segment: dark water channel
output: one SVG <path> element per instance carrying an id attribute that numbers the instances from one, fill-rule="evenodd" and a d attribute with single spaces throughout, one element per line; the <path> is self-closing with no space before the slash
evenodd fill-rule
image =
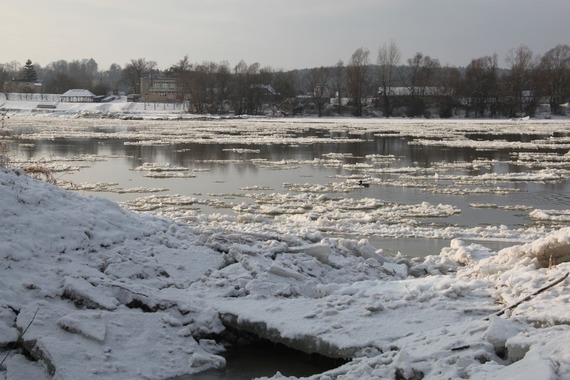
<path id="1" fill-rule="evenodd" d="M 222 369 L 213 369 L 192 375 L 180 376 L 170 380 L 247 380 L 259 377 L 269 377 L 275 375 L 278 371 L 284 376 L 305 377 L 321 373 L 337 367 L 347 362 L 337 359 L 331 359 L 315 354 L 311 355 L 277 344 L 267 341 L 259 341 L 253 344 L 234 346 L 221 355 L 226 359 L 227 366 Z"/>

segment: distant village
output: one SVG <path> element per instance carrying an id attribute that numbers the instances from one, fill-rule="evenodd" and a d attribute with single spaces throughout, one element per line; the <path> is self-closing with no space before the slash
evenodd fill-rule
<path id="1" fill-rule="evenodd" d="M 267 115 L 278 116 L 306 116 L 423 117 L 531 117 L 537 114 L 565 115 L 570 101 L 570 45 L 559 45 L 537 58 L 528 48 L 521 46 L 508 54 L 506 68 L 501 68 L 496 55 L 474 59 L 464 68 L 441 66 L 438 60 L 419 53 L 401 64 L 397 46 L 390 45 L 380 50 L 377 62 L 372 64 L 367 49 L 357 49 L 345 65 L 341 60 L 335 66 L 285 71 L 263 67 L 257 63 L 249 65 L 242 61 L 232 68 L 228 63 L 205 62 L 192 64 L 186 57 L 166 70 L 157 70 L 155 62 L 144 59 L 134 59 L 122 68 L 115 64 L 105 71 L 99 71 L 97 63 L 93 59 L 73 62 L 60 61 L 41 67 L 28 60 L 22 68 L 15 63 L 0 65 L 0 84 L 7 100 L 23 100 L 40 97 L 38 108 L 56 108 L 58 103 L 84 103 L 117 101 L 178 104 L 190 113 L 203 114 Z"/>

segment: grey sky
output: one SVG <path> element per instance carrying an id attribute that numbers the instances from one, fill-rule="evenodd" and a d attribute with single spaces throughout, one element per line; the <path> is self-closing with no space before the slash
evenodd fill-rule
<path id="1" fill-rule="evenodd" d="M 156 61 L 160 69 L 166 69 L 187 55 L 191 62 L 226 60 L 233 66 L 243 59 L 248 64 L 258 62 L 263 66 L 286 69 L 335 65 L 340 59 L 346 63 L 358 47 L 370 49 L 370 60 L 375 63 L 379 46 L 394 38 L 402 53 L 402 63 L 418 51 L 437 59 L 444 65 L 465 66 L 474 58 L 497 53 L 502 67 L 509 51 L 524 43 L 536 54 L 541 54 L 561 43 L 570 44 L 570 0 L 286 0 L 164 0 L 160 1 L 130 0 L 7 0 L 0 6 L 3 16 L 0 25 L 0 64 L 16 60 L 23 64 L 27 58 L 42 65 L 61 59 L 68 60 L 94 58 L 102 69 L 107 69 L 112 62 L 123 66 L 132 59 L 143 58 Z"/>

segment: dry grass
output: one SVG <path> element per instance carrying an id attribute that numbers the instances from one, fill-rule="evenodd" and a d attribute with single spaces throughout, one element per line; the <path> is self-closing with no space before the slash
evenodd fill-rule
<path id="1" fill-rule="evenodd" d="M 3 167 L 7 167 L 10 161 L 9 156 L 10 150 L 11 152 L 10 145 L 10 144 L 6 142 L 0 142 L 0 166 Z"/>
<path id="2" fill-rule="evenodd" d="M 22 169 L 29 175 L 33 177 L 44 177 L 45 181 L 51 184 L 57 184 L 57 181 L 53 174 L 53 172 L 49 169 L 43 166 L 39 165 L 36 165 L 28 167 Z"/>
<path id="3" fill-rule="evenodd" d="M 33 177 L 38 178 L 43 177 L 46 182 L 56 185 L 57 181 L 51 170 L 41 165 L 33 165 L 22 169 L 28 174 Z M 0 141 L 0 167 L 8 167 L 10 163 L 10 159 L 9 156 L 12 150 L 11 145 L 9 141 Z M 6 129 L 6 121 L 10 118 L 6 114 L 6 112 L 0 111 L 0 138 L 10 137 L 11 135 L 10 131 Z"/>
<path id="4" fill-rule="evenodd" d="M 0 141 L 0 166 L 5 167 L 9 164 L 9 154 L 11 151 L 11 147 L 9 142 L 4 141 Z M 5 138 L 5 136 L 10 136 L 10 132 L 6 130 L 6 120 L 10 118 L 7 116 L 5 111 L 0 111 L 0 138 Z"/>

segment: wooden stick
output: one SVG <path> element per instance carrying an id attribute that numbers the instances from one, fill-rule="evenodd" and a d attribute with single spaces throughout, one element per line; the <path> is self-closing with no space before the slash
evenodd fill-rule
<path id="1" fill-rule="evenodd" d="M 512 305 L 506 307 L 501 310 L 494 315 L 499 316 L 503 314 L 508 310 L 514 309 L 515 308 L 524 302 L 525 302 L 533 298 L 537 295 L 554 286 L 563 281 L 569 276 L 570 272 L 567 272 L 565 275 L 549 284 L 529 295 Z"/>
<path id="2" fill-rule="evenodd" d="M 11 348 L 8 351 L 6 355 L 0 363 L 0 368 L 1 368 L 3 364 L 10 354 L 14 349 L 17 343 L 21 341 L 23 337 L 23 336 L 27 331 L 33 322 L 39 310 L 39 306 L 38 308 L 35 312 L 31 320 L 27 326 L 23 331 L 18 337 L 17 341 L 13 343 Z"/>

